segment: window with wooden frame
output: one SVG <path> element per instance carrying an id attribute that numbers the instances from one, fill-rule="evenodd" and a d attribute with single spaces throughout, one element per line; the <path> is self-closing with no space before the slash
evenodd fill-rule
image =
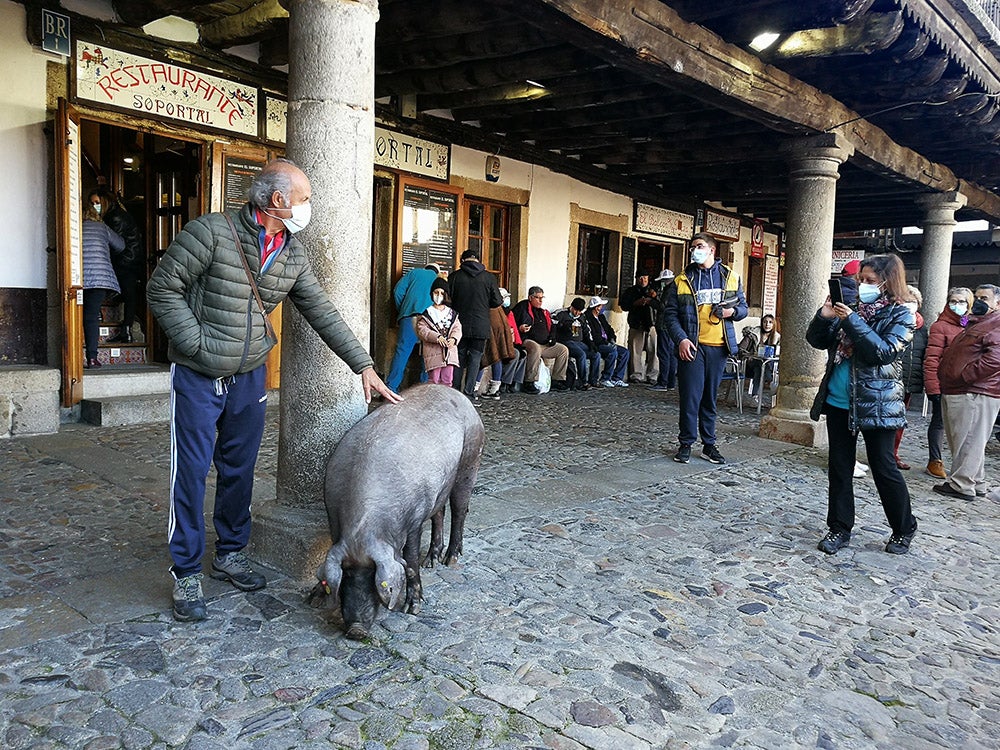
<path id="1" fill-rule="evenodd" d="M 467 249 L 479 252 L 482 262 L 491 273 L 496 274 L 500 287 L 508 287 L 507 281 L 510 235 L 510 210 L 508 205 L 470 199 L 465 202 L 468 219 Z"/>
<path id="2" fill-rule="evenodd" d="M 575 287 L 575 293 L 579 295 L 605 295 L 609 288 L 609 274 L 612 232 L 608 230 L 580 225 L 578 237 L 577 268 Z"/>

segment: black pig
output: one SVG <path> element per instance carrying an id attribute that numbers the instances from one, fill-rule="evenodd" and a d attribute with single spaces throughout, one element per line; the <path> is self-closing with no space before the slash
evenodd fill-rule
<path id="1" fill-rule="evenodd" d="M 462 550 L 464 524 L 485 441 L 485 430 L 476 409 L 458 390 L 438 385 L 422 385 L 407 391 L 402 404 L 381 406 L 349 430 L 337 446 L 328 463 L 325 482 L 325 501 L 333 544 L 316 574 L 320 581 L 309 596 L 312 604 L 318 607 L 329 594 L 339 599 L 347 637 L 365 638 L 375 619 L 379 602 L 390 608 L 417 614 L 422 599 L 419 548 L 424 521 L 432 519 L 431 543 L 424 563 L 432 568 L 436 559 L 446 564 L 454 564 Z M 451 528 L 448 549 L 443 555 L 443 511 L 447 501 L 451 510 Z"/>

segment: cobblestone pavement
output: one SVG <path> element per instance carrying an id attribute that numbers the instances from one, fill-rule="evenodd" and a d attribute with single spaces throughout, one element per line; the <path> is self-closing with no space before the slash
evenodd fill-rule
<path id="1" fill-rule="evenodd" d="M 2 442 L 0 455 L 0 748 L 23 748 L 349 748 L 407 750 L 490 748 L 995 748 L 1000 746 L 1000 611 L 998 604 L 998 503 L 988 498 L 969 503 L 935 495 L 924 473 L 926 420 L 915 413 L 901 453 L 915 468 L 906 473 L 920 527 L 909 556 L 889 556 L 881 550 L 888 533 L 870 478 L 857 481 L 858 525 L 850 547 L 830 558 L 816 551 L 825 515 L 825 452 L 755 438 L 756 416 L 723 409 L 719 445 L 730 464 L 719 468 L 695 456 L 687 466 L 671 462 L 676 431 L 676 396 L 636 388 L 510 398 L 481 407 L 489 438 L 460 565 L 424 573 L 425 603 L 419 617 L 389 612 L 377 623 L 369 642 L 351 642 L 340 634 L 335 613 L 305 606 L 306 583 L 270 571 L 267 589 L 248 595 L 206 578 L 210 618 L 194 626 L 172 621 L 165 537 L 168 426 L 117 428 L 66 425 L 58 435 Z M 258 467 L 262 486 L 274 480 L 276 411 Z M 997 477 L 1000 445 L 988 448 L 988 472 Z"/>

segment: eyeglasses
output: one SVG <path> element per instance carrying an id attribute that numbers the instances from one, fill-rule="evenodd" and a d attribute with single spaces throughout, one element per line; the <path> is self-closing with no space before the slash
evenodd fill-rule
<path id="1" fill-rule="evenodd" d="M 532 295 L 532 298 L 535 299 L 544 299 L 544 297 L 545 295 L 538 294 L 536 295 Z"/>

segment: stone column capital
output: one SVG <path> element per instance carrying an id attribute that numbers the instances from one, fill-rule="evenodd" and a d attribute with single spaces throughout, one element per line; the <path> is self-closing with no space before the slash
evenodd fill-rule
<path id="1" fill-rule="evenodd" d="M 855 148 L 849 140 L 839 133 L 822 133 L 814 135 L 792 139 L 781 146 L 781 152 L 792 165 L 793 169 L 817 161 L 828 162 L 834 173 L 838 173 L 838 166 L 854 155 Z"/>
<path id="2" fill-rule="evenodd" d="M 949 191 L 920 195 L 914 201 L 925 210 L 925 223 L 929 220 L 946 221 L 954 224 L 954 213 L 967 204 L 967 197 L 959 191 Z"/>

